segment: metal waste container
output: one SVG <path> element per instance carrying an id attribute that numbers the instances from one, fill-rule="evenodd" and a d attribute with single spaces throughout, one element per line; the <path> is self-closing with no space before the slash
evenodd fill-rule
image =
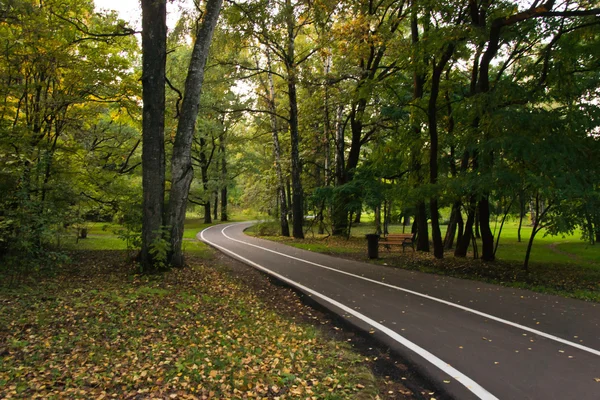
<path id="1" fill-rule="evenodd" d="M 366 237 L 368 245 L 368 257 L 371 259 L 377 259 L 378 257 L 379 239 L 380 238 L 379 234 L 367 234 Z"/>

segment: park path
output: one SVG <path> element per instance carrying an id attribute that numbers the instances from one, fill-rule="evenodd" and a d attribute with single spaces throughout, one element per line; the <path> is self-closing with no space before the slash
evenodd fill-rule
<path id="1" fill-rule="evenodd" d="M 600 400 L 600 304 L 585 302 L 510 288 L 341 259 L 246 236 L 242 231 L 252 223 L 215 225 L 198 234 L 198 238 L 229 255 L 266 273 L 296 288 L 332 311 L 342 316 L 358 328 L 369 332 L 413 364 L 441 390 L 456 399 L 579 399 Z"/>

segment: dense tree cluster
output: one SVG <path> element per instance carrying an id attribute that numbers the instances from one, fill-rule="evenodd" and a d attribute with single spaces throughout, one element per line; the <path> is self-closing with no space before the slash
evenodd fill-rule
<path id="1" fill-rule="evenodd" d="M 500 233 L 492 234 L 491 219 L 531 211 L 534 236 L 543 227 L 553 232 L 567 232 L 581 226 L 590 241 L 597 241 L 600 231 L 597 203 L 599 182 L 598 95 L 600 28 L 600 8 L 594 2 L 428 1 L 282 2 L 267 0 L 262 2 L 236 3 L 229 10 L 229 23 L 240 27 L 248 48 L 245 58 L 237 60 L 242 69 L 255 73 L 251 79 L 258 94 L 254 131 L 273 131 L 275 172 L 270 190 L 272 202 L 281 209 L 282 234 L 288 233 L 283 211 L 291 208 L 293 215 L 312 212 L 333 235 L 345 235 L 364 207 L 375 212 L 379 231 L 392 219 L 413 220 L 418 250 L 429 251 L 432 242 L 434 255 L 440 259 L 452 247 L 456 256 L 464 257 L 475 236 L 481 237 L 481 258 L 493 261 Z M 442 238 L 440 209 L 449 210 L 447 234 Z M 304 203 L 295 204 L 299 192 Z M 284 139 L 290 147 L 276 144 Z M 291 189 L 292 196 L 281 193 Z M 303 236 L 294 229 L 294 237 Z"/>
<path id="2" fill-rule="evenodd" d="M 87 218 L 102 219 L 120 215 L 124 205 L 135 201 L 140 190 L 130 189 L 130 174 L 139 164 L 138 150 L 141 139 L 139 133 L 138 86 L 131 72 L 137 56 L 137 45 L 131 31 L 113 14 L 103 15 L 95 14 L 92 1 L 7 1 L 0 4 L 0 43 L 2 51 L 0 63 L 0 256 L 13 257 L 24 267 L 30 259 L 48 263 L 52 258 L 44 251 L 49 243 L 54 243 L 61 232 L 80 223 Z"/>
<path id="3" fill-rule="evenodd" d="M 141 248 L 141 262 L 148 269 L 185 263 L 180 249 L 187 204 L 202 206 L 205 221 L 228 218 L 228 202 L 277 215 L 283 235 L 305 236 L 307 214 L 320 232 L 346 236 L 363 211 L 374 212 L 377 232 L 385 231 L 390 221 L 404 222 L 416 235 L 417 248 L 441 258 L 448 249 L 463 258 L 477 235 L 481 239 L 480 255 L 485 260 L 494 260 L 500 234 L 489 227 L 492 219 L 530 214 L 535 236 L 542 228 L 555 233 L 581 228 L 589 242 L 600 240 L 600 105 L 600 8 L 596 1 L 546 1 L 468 0 L 439 2 L 424 0 L 337 1 L 265 0 L 226 2 L 212 0 L 199 4 L 195 13 L 185 13 L 171 32 L 165 26 L 166 0 L 143 0 L 142 43 L 116 14 L 95 13 L 92 1 L 52 0 L 11 0 L 0 4 L 0 255 L 6 257 L 47 255 L 46 249 L 55 248 L 62 232 L 90 219 L 114 219 L 128 227 L 124 235 Z M 440 231 L 442 222 L 449 225 L 444 238 Z"/>

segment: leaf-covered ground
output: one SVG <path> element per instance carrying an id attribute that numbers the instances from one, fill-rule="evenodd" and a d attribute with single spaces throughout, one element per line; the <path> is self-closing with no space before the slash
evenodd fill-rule
<path id="1" fill-rule="evenodd" d="M 318 330 L 302 321 L 313 317 L 309 308 L 301 304 L 297 297 L 281 301 L 263 281 L 259 290 L 232 278 L 225 268 L 214 268 L 214 262 L 198 258 L 192 261 L 193 267 L 156 276 L 137 276 L 131 264 L 123 263 L 123 253 L 111 251 L 88 251 L 73 254 L 74 263 L 54 276 L 10 289 L 0 287 L 0 398 L 302 398 L 323 399 L 388 398 L 413 398 L 411 391 L 401 384 L 374 377 L 368 367 L 377 364 L 377 357 L 368 358 L 351 350 L 349 343 L 327 339 Z M 296 322 L 290 315 L 301 315 Z"/>

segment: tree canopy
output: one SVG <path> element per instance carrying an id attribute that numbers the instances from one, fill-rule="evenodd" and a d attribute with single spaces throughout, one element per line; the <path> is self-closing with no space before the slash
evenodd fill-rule
<path id="1" fill-rule="evenodd" d="M 199 3 L 195 13 L 185 13 L 171 31 L 164 20 L 168 1 L 143 1 L 144 19 L 141 44 L 128 24 L 113 13 L 96 13 L 92 1 L 50 0 L 13 0 L 0 4 L 0 98 L 0 254 L 9 258 L 25 253 L 37 259 L 56 247 L 59 234 L 88 220 L 113 220 L 124 224 L 132 245 L 141 246 L 141 263 L 150 267 L 184 264 L 181 245 L 186 206 L 203 207 L 203 220 L 228 219 L 228 205 L 269 213 L 278 219 L 282 235 L 305 236 L 307 215 L 312 215 L 322 233 L 345 236 L 363 212 L 375 213 L 374 231 L 383 232 L 390 221 L 409 223 L 419 249 L 442 259 L 452 248 L 456 257 L 465 257 L 476 235 L 481 237 L 481 258 L 493 262 L 500 235 L 489 227 L 492 219 L 529 214 L 534 235 L 543 228 L 555 234 L 580 228 L 589 242 L 600 240 L 600 126 L 600 9 L 595 1 L 404 1 L 307 2 L 300 0 L 229 2 L 223 6 L 216 0 Z M 448 224 L 443 237 L 441 224 Z"/>

